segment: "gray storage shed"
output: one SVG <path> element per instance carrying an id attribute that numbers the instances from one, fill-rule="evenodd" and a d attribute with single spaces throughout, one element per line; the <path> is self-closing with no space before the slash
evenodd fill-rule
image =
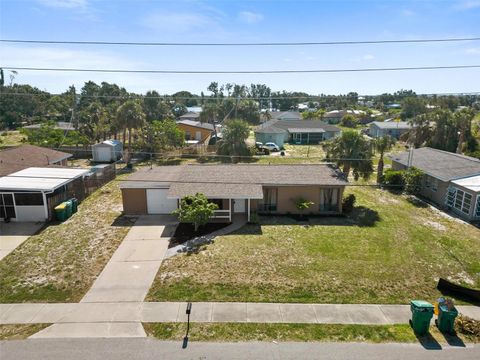
<path id="1" fill-rule="evenodd" d="M 116 140 L 107 140 L 100 143 L 92 146 L 92 151 L 93 161 L 96 162 L 106 163 L 107 162 L 113 162 L 117 161 L 122 158 L 123 149 L 123 145 L 120 141 Z"/>

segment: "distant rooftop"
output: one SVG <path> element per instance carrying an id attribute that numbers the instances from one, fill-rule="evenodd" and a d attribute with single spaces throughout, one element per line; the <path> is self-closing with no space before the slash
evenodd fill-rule
<path id="1" fill-rule="evenodd" d="M 72 123 L 68 122 L 57 122 L 54 127 L 55 129 L 67 131 L 74 131 L 75 129 Z M 28 129 L 38 129 L 40 128 L 42 124 L 35 124 L 31 125 L 28 125 L 23 127 L 23 128 Z"/>
<path id="2" fill-rule="evenodd" d="M 209 123 L 191 120 L 179 120 L 178 122 L 177 120 L 177 124 L 182 124 L 190 126 L 195 127 L 201 128 L 213 131 L 214 130 L 214 126 L 213 125 Z"/>
<path id="3" fill-rule="evenodd" d="M 382 122 L 378 121 L 375 121 L 370 124 L 372 125 L 376 125 L 378 128 L 383 129 L 411 129 L 412 125 L 410 123 L 402 121 L 386 121 Z"/>

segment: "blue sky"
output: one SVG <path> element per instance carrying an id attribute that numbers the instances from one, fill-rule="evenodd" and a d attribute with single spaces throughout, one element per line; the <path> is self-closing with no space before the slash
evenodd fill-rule
<path id="1" fill-rule="evenodd" d="M 480 0 L 430 1 L 341 1 L 191 1 L 16 0 L 0 0 L 0 38 L 89 41 L 194 42 L 286 42 L 471 37 L 480 35 Z M 480 41 L 457 43 L 281 47 L 144 47 L 0 44 L 0 66 L 141 69 L 184 70 L 267 70 L 459 65 L 480 64 Z M 152 89 L 165 93 L 187 90 L 197 93 L 205 89 L 211 81 L 241 83 L 265 83 L 274 90 L 305 91 L 314 94 L 336 94 L 355 91 L 361 94 L 375 94 L 403 89 L 413 89 L 419 93 L 464 92 L 480 91 L 480 69 L 361 73 L 256 75 L 114 74 L 82 73 L 56 73 L 20 71 L 16 82 L 28 83 L 53 92 L 61 92 L 74 83 L 79 89 L 85 80 L 116 82 L 130 91 L 143 92 Z"/>

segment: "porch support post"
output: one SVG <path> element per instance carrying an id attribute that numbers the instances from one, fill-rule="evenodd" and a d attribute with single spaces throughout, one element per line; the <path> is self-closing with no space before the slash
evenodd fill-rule
<path id="1" fill-rule="evenodd" d="M 232 217 L 232 199 L 229 199 L 229 220 L 231 223 Z"/>
<path id="2" fill-rule="evenodd" d="M 247 201 L 247 221 L 250 222 L 250 198 L 248 198 Z"/>
<path id="3" fill-rule="evenodd" d="M 44 206 L 44 210 L 45 216 L 46 221 L 50 220 L 49 217 L 49 210 L 46 196 L 45 192 L 42 192 L 42 198 Z M 15 207 L 15 213 L 16 211 L 16 205 Z M 52 213 L 52 217 L 53 219 L 53 215 Z"/>

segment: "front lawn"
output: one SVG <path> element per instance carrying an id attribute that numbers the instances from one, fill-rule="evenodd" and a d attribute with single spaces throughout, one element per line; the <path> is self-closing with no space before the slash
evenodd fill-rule
<path id="1" fill-rule="evenodd" d="M 88 290 L 104 267 L 125 236 L 133 222 L 131 218 L 121 217 L 122 207 L 121 195 L 117 181 L 113 181 L 98 190 L 80 204 L 79 211 L 64 223 L 51 223 L 40 233 L 31 237 L 19 247 L 0 262 L 0 303 L 29 302 L 78 302 Z"/>
<path id="2" fill-rule="evenodd" d="M 213 244 L 204 247 L 197 254 L 179 255 L 164 261 L 148 296 L 149 301 L 237 301 L 260 302 L 341 303 L 407 303 L 412 299 L 418 298 L 433 301 L 441 294 L 435 289 L 439 276 L 475 287 L 480 287 L 480 230 L 472 226 L 450 218 L 441 212 L 412 202 L 403 196 L 394 195 L 386 191 L 370 187 L 350 187 L 346 193 L 354 193 L 357 198 L 357 207 L 349 218 L 311 218 L 309 225 L 302 225 L 287 217 L 261 217 L 261 225 L 248 225 L 233 234 L 217 238 Z"/>

